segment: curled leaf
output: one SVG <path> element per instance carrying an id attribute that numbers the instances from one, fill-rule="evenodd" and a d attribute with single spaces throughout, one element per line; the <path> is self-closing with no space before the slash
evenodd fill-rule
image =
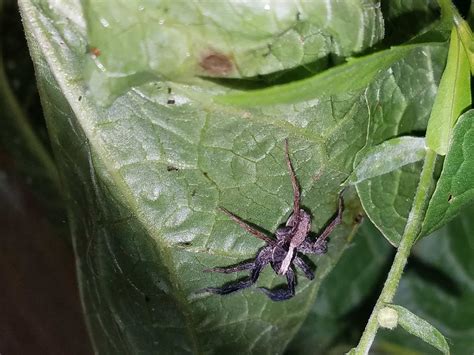
<path id="1" fill-rule="evenodd" d="M 401 167 L 421 160 L 424 158 L 426 151 L 424 138 L 418 137 L 412 137 L 406 136 L 391 139 L 370 148 L 364 154 L 348 179 L 344 185 L 352 185 L 374 177 L 389 173 Z"/>

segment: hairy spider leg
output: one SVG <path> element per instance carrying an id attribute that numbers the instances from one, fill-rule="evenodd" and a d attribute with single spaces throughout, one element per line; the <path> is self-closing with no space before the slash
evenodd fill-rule
<path id="1" fill-rule="evenodd" d="M 292 269 L 288 269 L 286 273 L 288 288 L 278 289 L 273 290 L 266 288 L 262 287 L 258 288 L 260 290 L 268 296 L 271 300 L 276 301 L 282 301 L 287 300 L 291 298 L 295 295 L 295 286 L 296 282 L 295 275 L 294 271 Z"/>
<path id="2" fill-rule="evenodd" d="M 342 195 L 342 191 L 339 195 L 338 210 L 336 217 L 335 217 L 316 240 L 313 244 L 305 240 L 300 246 L 299 251 L 305 254 L 322 254 L 326 253 L 327 249 L 327 238 L 332 232 L 342 221 L 342 217 L 344 209 L 344 203 Z"/>
<path id="3" fill-rule="evenodd" d="M 298 221 L 299 217 L 300 209 L 300 194 L 299 187 L 295 173 L 292 164 L 291 160 L 289 156 L 288 139 L 285 139 L 285 157 L 293 189 L 294 200 L 293 201 L 294 206 L 293 207 L 293 214 L 292 219 L 293 217 L 295 221 Z"/>
<path id="4" fill-rule="evenodd" d="M 308 280 L 313 280 L 314 278 L 314 274 L 309 265 L 302 259 L 298 256 L 295 256 L 294 260 L 293 261 L 295 266 L 302 270 L 306 278 L 310 279 Z"/>
<path id="5" fill-rule="evenodd" d="M 250 277 L 247 279 L 238 281 L 225 285 L 221 287 L 210 287 L 202 289 L 202 292 L 207 292 L 224 295 L 238 291 L 247 288 L 251 286 L 257 281 L 261 271 L 271 260 L 271 247 L 264 247 L 258 254 L 254 262 L 249 263 L 245 263 L 240 265 L 228 267 L 214 268 L 205 271 L 212 272 L 219 272 L 228 273 L 241 271 L 250 269 L 251 271 Z"/>
<path id="6" fill-rule="evenodd" d="M 337 215 L 325 229 L 317 239 L 314 244 L 315 247 L 319 245 L 327 239 L 327 238 L 332 232 L 336 227 L 338 225 L 342 222 L 342 218 L 344 207 L 344 203 L 342 195 L 342 191 L 339 195 L 338 206 L 338 210 Z"/>
<path id="7" fill-rule="evenodd" d="M 253 269 L 255 265 L 254 262 L 246 262 L 248 263 L 243 263 L 235 265 L 233 265 L 225 267 L 219 267 L 211 268 L 203 270 L 205 272 L 212 272 L 227 273 L 225 274 L 231 273 L 248 270 Z"/>
<path id="8" fill-rule="evenodd" d="M 267 236 L 267 235 L 249 225 L 237 216 L 223 207 L 219 207 L 220 210 L 228 216 L 236 223 L 244 229 L 258 238 L 266 242 L 267 244 L 272 245 L 276 242 L 275 241 Z"/>

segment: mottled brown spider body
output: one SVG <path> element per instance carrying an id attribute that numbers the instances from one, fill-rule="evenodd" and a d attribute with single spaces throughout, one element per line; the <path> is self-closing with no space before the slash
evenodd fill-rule
<path id="1" fill-rule="evenodd" d="M 297 180 L 289 156 L 287 139 L 285 141 L 285 155 L 294 193 L 293 206 L 293 212 L 284 226 L 277 229 L 275 233 L 276 240 L 256 229 L 223 207 L 219 209 L 229 216 L 233 221 L 258 238 L 265 241 L 267 245 L 260 249 L 254 261 L 243 263 L 233 266 L 212 268 L 204 271 L 211 272 L 232 273 L 246 270 L 250 270 L 250 278 L 238 281 L 219 287 L 209 287 L 202 290 L 202 292 L 208 292 L 222 295 L 232 293 L 252 286 L 257 280 L 262 269 L 269 264 L 277 274 L 286 276 L 288 288 L 283 289 L 279 288 L 271 290 L 263 287 L 258 288 L 274 301 L 280 301 L 289 299 L 295 295 L 295 267 L 300 269 L 308 279 L 313 280 L 314 274 L 309 265 L 301 258 L 301 254 L 324 254 L 327 250 L 327 237 L 341 221 L 344 207 L 341 193 L 339 197 L 339 203 L 337 215 L 327 226 L 314 242 L 308 237 L 311 229 L 311 215 L 300 207 L 300 194 Z"/>

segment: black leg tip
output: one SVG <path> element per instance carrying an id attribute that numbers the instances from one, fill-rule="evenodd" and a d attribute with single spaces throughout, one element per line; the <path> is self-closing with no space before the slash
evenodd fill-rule
<path id="1" fill-rule="evenodd" d="M 293 297 L 295 295 L 289 290 L 280 289 L 276 290 L 271 290 L 266 288 L 260 287 L 261 288 L 257 288 L 264 293 L 273 301 L 284 301 L 289 299 Z"/>

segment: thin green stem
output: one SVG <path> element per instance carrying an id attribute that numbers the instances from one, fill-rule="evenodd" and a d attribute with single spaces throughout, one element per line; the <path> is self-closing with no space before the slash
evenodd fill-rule
<path id="1" fill-rule="evenodd" d="M 19 134 L 22 136 L 24 143 L 33 156 L 42 164 L 52 182 L 59 188 L 59 179 L 57 169 L 51 156 L 33 130 L 25 114 L 12 91 L 5 73 L 3 65 L 3 59 L 1 56 L 1 45 L 0 48 L 0 106 L 13 120 Z"/>
<path id="2" fill-rule="evenodd" d="M 389 273 L 386 280 L 383 288 L 370 317 L 358 345 L 355 349 L 355 354 L 367 354 L 375 338 L 379 325 L 378 326 L 377 316 L 381 308 L 387 303 L 391 303 L 395 294 L 412 247 L 421 230 L 423 220 L 426 210 L 427 203 L 430 198 L 433 180 L 432 176 L 435 168 L 437 154 L 428 148 L 414 200 L 402 238 Z"/>

